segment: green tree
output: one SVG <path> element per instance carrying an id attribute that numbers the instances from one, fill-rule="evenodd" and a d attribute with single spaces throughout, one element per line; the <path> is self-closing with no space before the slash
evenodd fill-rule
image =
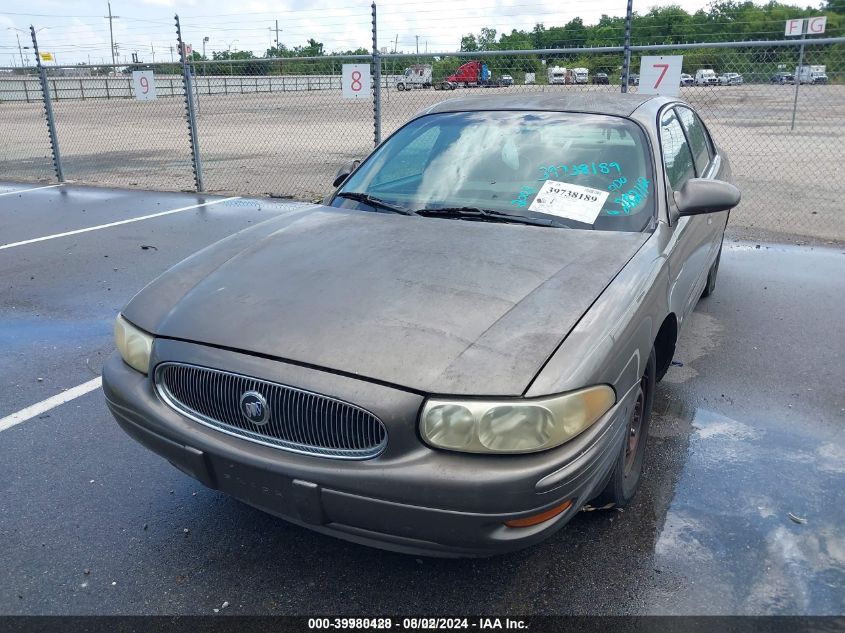
<path id="1" fill-rule="evenodd" d="M 481 29 L 480 33 L 477 38 L 478 49 L 484 51 L 497 49 L 496 39 L 498 30 L 485 27 Z"/>
<path id="2" fill-rule="evenodd" d="M 475 35 L 470 34 L 462 37 L 459 50 L 461 51 L 470 52 L 478 51 L 479 47 Z"/>

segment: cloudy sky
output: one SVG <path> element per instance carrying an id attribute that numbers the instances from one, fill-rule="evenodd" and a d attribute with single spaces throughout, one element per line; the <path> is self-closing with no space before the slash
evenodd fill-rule
<path id="1" fill-rule="evenodd" d="M 340 0 L 240 0 L 113 0 L 111 4 L 116 46 L 120 63 L 137 51 L 142 62 L 169 61 L 174 51 L 173 13 L 178 12 L 182 21 L 184 37 L 198 51 L 202 51 L 204 36 L 209 38 L 205 46 L 209 58 L 213 50 L 251 50 L 260 55 L 273 43 L 277 19 L 280 41 L 289 47 L 305 44 L 310 36 L 324 43 L 326 52 L 370 46 L 370 1 Z M 392 50 L 397 39 L 399 51 L 428 50 L 432 52 L 457 50 L 462 35 L 478 31 L 485 26 L 509 33 L 512 28 L 530 29 L 537 21 L 549 26 L 561 26 L 578 15 L 588 24 L 593 23 L 603 14 L 625 15 L 625 0 L 480 0 L 469 2 L 450 0 L 378 0 L 379 45 Z M 101 63 L 110 60 L 107 0 L 28 0 L 24 2 L 6 0 L 2 3 L 9 11 L 0 11 L 0 66 L 20 65 L 17 35 L 23 47 L 31 44 L 28 28 L 33 23 L 38 30 L 39 49 L 55 53 L 59 65 L 82 62 Z M 692 12 L 707 5 L 706 0 L 674 0 Z M 651 6 L 670 3 L 647 0 L 634 0 L 635 11 L 646 12 Z M 31 51 L 23 50 L 24 61 Z"/>

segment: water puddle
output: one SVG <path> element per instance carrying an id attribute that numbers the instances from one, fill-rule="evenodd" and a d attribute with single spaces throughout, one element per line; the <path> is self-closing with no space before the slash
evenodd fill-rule
<path id="1" fill-rule="evenodd" d="M 110 338 L 113 325 L 113 318 L 86 320 L 31 318 L 4 318 L 0 330 L 0 348 L 7 352 L 15 352 L 39 346 L 52 346 L 63 347 L 73 344 L 80 346 L 96 340 L 102 339 L 104 335 Z"/>
<path id="2" fill-rule="evenodd" d="M 845 609 L 845 449 L 843 442 L 809 435 L 805 429 L 760 428 L 698 408 L 692 418 L 693 433 L 689 437 L 689 454 L 655 547 L 655 568 L 662 572 L 659 594 L 652 603 L 655 611 L 665 613 L 694 613 L 841 614 Z"/>

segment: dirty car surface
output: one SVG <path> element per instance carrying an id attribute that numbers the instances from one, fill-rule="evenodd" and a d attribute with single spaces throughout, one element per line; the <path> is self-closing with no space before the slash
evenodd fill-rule
<path id="1" fill-rule="evenodd" d="M 123 430 L 202 483 L 297 524 L 355 542 L 399 551 L 447 556 L 485 556 L 528 546 L 552 535 L 587 503 L 625 505 L 639 486 L 654 387 L 671 362 L 677 336 L 700 297 L 713 293 L 728 211 L 740 201 L 725 158 L 694 111 L 682 101 L 644 95 L 541 95 L 455 99 L 438 104 L 406 124 L 362 162 L 339 172 L 339 188 L 321 205 L 309 206 L 242 231 L 190 257 L 148 285 L 124 308 L 115 325 L 117 351 L 102 374 L 108 405 Z"/>

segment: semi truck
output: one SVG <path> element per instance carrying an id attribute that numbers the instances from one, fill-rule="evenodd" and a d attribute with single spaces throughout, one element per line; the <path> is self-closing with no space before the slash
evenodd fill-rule
<path id="1" fill-rule="evenodd" d="M 396 82 L 396 89 L 400 91 L 416 89 L 427 89 L 432 87 L 436 90 L 453 90 L 457 87 L 499 87 L 513 84 L 513 79 L 505 75 L 495 80 L 487 65 L 479 61 L 470 61 L 460 66 L 455 73 L 442 80 L 433 80 L 432 66 L 427 64 L 417 64 L 406 68 L 403 75 Z"/>
<path id="2" fill-rule="evenodd" d="M 826 74 L 826 65 L 804 65 L 802 66 L 796 66 L 794 79 L 802 84 L 823 84 L 828 82 L 828 78 Z"/>
<path id="3" fill-rule="evenodd" d="M 396 81 L 396 88 L 400 91 L 409 90 L 417 88 L 426 89 L 432 87 L 432 66 L 427 64 L 415 64 L 405 69 L 403 76 Z"/>
<path id="4" fill-rule="evenodd" d="M 431 65 L 427 64 L 415 64 L 405 69 L 403 75 L 396 81 L 395 86 L 398 91 L 418 89 L 428 89 L 432 87 L 436 90 L 443 90 L 454 89 L 456 85 L 448 83 L 448 80 L 438 81 L 433 81 L 433 70 Z"/>
<path id="5" fill-rule="evenodd" d="M 480 61 L 474 60 L 462 64 L 453 75 L 448 76 L 445 80 L 453 90 L 456 87 L 474 87 L 478 86 L 487 87 L 500 87 L 512 84 L 512 78 L 510 83 L 501 79 L 494 79 L 492 72 L 488 68 L 487 64 Z"/>

